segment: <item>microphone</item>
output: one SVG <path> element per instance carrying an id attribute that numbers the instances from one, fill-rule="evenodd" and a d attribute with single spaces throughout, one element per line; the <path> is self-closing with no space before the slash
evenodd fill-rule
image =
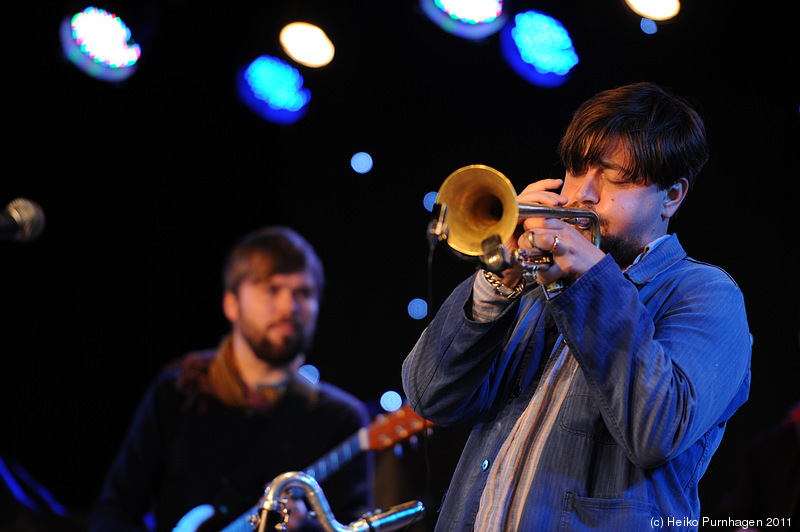
<path id="1" fill-rule="evenodd" d="M 43 209 L 35 202 L 22 198 L 18 198 L 11 201 L 0 214 L 0 240 L 4 240 L 8 239 L 23 242 L 31 241 L 37 238 L 41 234 L 44 229 L 45 223 L 45 217 Z"/>

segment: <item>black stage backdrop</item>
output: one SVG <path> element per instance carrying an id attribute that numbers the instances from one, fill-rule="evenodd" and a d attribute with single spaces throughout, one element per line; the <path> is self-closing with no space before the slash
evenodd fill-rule
<path id="1" fill-rule="evenodd" d="M 371 403 L 388 389 L 400 391 L 400 365 L 426 323 L 409 318 L 405 306 L 413 297 L 428 298 L 429 274 L 432 286 L 431 310 L 474 268 L 439 248 L 428 272 L 424 193 L 436 190 L 448 174 L 465 164 L 484 163 L 505 172 L 520 190 L 529 181 L 561 174 L 554 148 L 575 107 L 598 90 L 636 81 L 658 82 L 695 101 L 706 118 L 713 156 L 672 227 L 692 257 L 722 266 L 736 279 L 745 294 L 754 341 L 752 399 L 729 424 L 728 434 L 701 485 L 706 506 L 714 504 L 735 476 L 749 442 L 798 400 L 798 289 L 794 270 L 798 142 L 797 41 L 788 33 L 797 15 L 760 6 L 732 10 L 724 1 L 685 2 L 680 16 L 649 37 L 639 30 L 637 19 L 621 1 L 506 2 L 508 10 L 537 9 L 558 18 L 570 31 L 581 61 L 566 84 L 546 90 L 527 83 L 502 60 L 498 35 L 474 43 L 445 33 L 428 20 L 415 2 L 305 2 L 113 1 L 100 6 L 125 18 L 144 51 L 137 74 L 118 86 L 89 78 L 63 59 L 57 36 L 62 19 L 86 6 L 63 0 L 17 9 L 5 60 L 6 172 L 0 195 L 3 205 L 18 196 L 38 201 L 47 213 L 44 235 L 31 243 L 2 242 L 2 435 L 0 454 L 22 465 L 62 503 L 82 511 L 92 502 L 144 388 L 161 366 L 189 350 L 215 345 L 228 328 L 220 310 L 220 265 L 226 249 L 243 233 L 267 224 L 291 225 L 309 238 L 326 262 L 328 280 L 317 342 L 310 359 L 328 379 Z M 321 71 L 301 70 L 313 95 L 305 118 L 289 127 L 266 122 L 243 105 L 236 96 L 236 71 L 260 54 L 281 55 L 276 35 L 284 23 L 297 19 L 323 24 L 337 48 L 335 61 Z M 419 470 L 411 493 L 437 502 L 458 456 L 463 428 L 435 431 L 426 448 L 432 458 L 430 483 Z M 353 173 L 348 160 L 357 151 L 369 151 L 376 163 L 369 174 Z"/>

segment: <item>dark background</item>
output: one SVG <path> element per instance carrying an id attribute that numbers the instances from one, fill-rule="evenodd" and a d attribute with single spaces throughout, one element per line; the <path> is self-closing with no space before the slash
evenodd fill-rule
<path id="1" fill-rule="evenodd" d="M 136 75 L 118 86 L 87 77 L 63 58 L 57 37 L 61 20 L 86 6 L 67 1 L 26 6 L 15 14 L 4 70 L 7 162 L 0 204 L 21 196 L 40 203 L 48 216 L 45 233 L 33 243 L 0 242 L 2 284 L 1 455 L 21 463 L 65 505 L 81 510 L 91 503 L 144 388 L 162 365 L 189 350 L 213 346 L 228 329 L 220 308 L 220 267 L 225 251 L 244 233 L 267 224 L 291 225 L 310 239 L 326 263 L 328 284 L 313 361 L 326 379 L 371 402 L 387 389 L 400 390 L 400 365 L 426 323 L 408 318 L 405 305 L 414 297 L 429 298 L 426 229 L 430 216 L 421 199 L 461 165 L 483 163 L 501 170 L 521 189 L 527 182 L 561 174 L 554 149 L 575 107 L 595 92 L 630 82 L 652 80 L 694 101 L 705 117 L 713 156 L 672 227 L 691 256 L 723 267 L 736 279 L 745 295 L 754 342 L 752 399 L 738 413 L 701 486 L 705 506 L 714 504 L 733 478 L 750 441 L 799 399 L 798 308 L 795 255 L 798 125 L 796 6 L 735 8 L 726 1 L 684 2 L 680 15 L 653 35 L 642 34 L 636 17 L 620 0 L 506 2 L 509 13 L 535 8 L 559 19 L 569 29 L 580 60 L 567 84 L 551 89 L 536 88 L 517 75 L 502 58 L 498 34 L 476 43 L 445 33 L 424 16 L 416 2 L 316 1 L 110 1 L 96 6 L 116 13 L 127 22 L 144 52 Z M 282 25 L 298 19 L 321 24 L 337 47 L 333 63 L 321 70 L 300 69 L 312 94 L 306 117 L 289 127 L 265 122 L 236 97 L 236 71 L 263 53 L 283 57 L 276 38 Z M 461 429 L 435 431 L 429 443 L 432 500 L 438 501 L 460 449 Z M 473 269 L 439 248 L 432 268 L 432 309 Z M 363 176 L 352 171 L 348 160 L 357 150 L 371 153 L 375 169 Z"/>

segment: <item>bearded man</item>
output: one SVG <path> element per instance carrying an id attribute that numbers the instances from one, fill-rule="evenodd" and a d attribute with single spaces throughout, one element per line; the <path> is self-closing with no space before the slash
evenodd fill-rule
<path id="1" fill-rule="evenodd" d="M 296 232 L 286 227 L 269 227 L 247 235 L 230 251 L 224 269 L 223 311 L 232 329 L 216 349 L 190 353 L 166 368 L 153 383 L 142 400 L 120 450 L 107 475 L 102 491 L 91 515 L 90 532 L 171 531 L 179 522 L 186 523 L 195 515 L 205 516 L 194 524 L 184 526 L 184 530 L 217 529 L 235 520 L 239 522 L 257 504 L 266 484 L 281 473 L 305 469 L 369 422 L 366 406 L 346 392 L 326 382 L 311 383 L 298 373 L 314 337 L 324 282 L 323 265 L 310 244 Z M 349 523 L 372 509 L 372 458 L 361 453 L 321 484 L 336 518 Z M 289 528 L 295 530 L 319 528 L 299 496 L 292 498 Z M 198 508 L 213 508 L 215 514 L 209 518 Z"/>

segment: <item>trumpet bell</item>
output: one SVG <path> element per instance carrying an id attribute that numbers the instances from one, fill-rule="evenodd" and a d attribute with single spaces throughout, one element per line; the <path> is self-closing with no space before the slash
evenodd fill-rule
<path id="1" fill-rule="evenodd" d="M 460 168 L 448 176 L 439 189 L 436 203 L 446 209 L 447 244 L 456 251 L 469 256 L 481 256 L 483 252 L 482 244 L 488 238 L 496 234 L 502 243 L 512 236 L 518 223 L 519 211 L 516 192 L 510 180 L 499 171 L 484 165 L 471 165 Z"/>

